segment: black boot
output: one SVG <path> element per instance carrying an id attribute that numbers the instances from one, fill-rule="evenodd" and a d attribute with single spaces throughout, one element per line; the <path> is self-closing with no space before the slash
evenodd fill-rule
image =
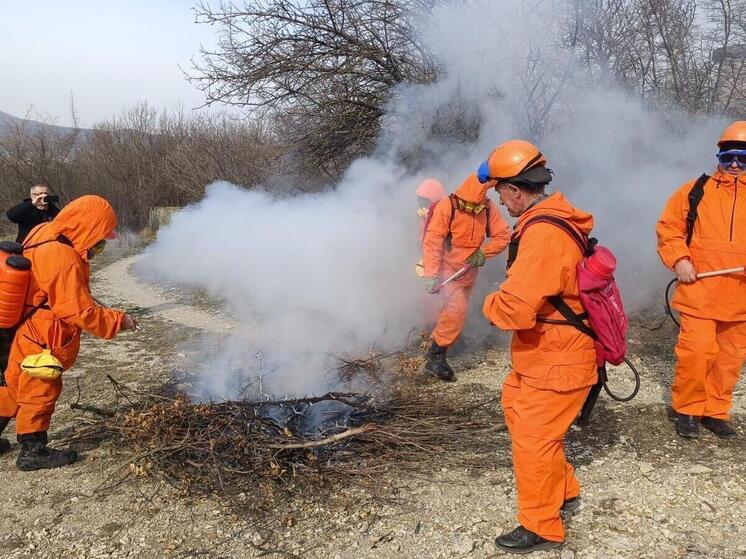
<path id="1" fill-rule="evenodd" d="M 18 469 L 24 471 L 34 471 L 34 470 L 55 468 L 65 466 L 74 463 L 77 458 L 77 451 L 70 449 L 54 449 L 47 447 L 47 432 L 34 433 L 19 435 L 17 437 L 18 441 L 21 446 L 21 450 L 16 463 Z"/>
<path id="2" fill-rule="evenodd" d="M 519 525 L 516 529 L 495 539 L 495 543 L 498 548 L 506 552 L 516 554 L 528 554 L 537 551 L 546 550 L 560 547 L 563 543 L 557 542 L 549 541 Z"/>
<path id="3" fill-rule="evenodd" d="M 578 514 L 584 507 L 581 497 L 579 496 L 573 498 L 565 500 L 560 510 L 562 512 L 571 516 Z"/>
<path id="4" fill-rule="evenodd" d="M 452 381 L 454 378 L 454 373 L 446 359 L 447 348 L 439 345 L 433 341 L 426 355 L 426 361 L 424 369 L 425 374 L 436 377 L 445 381 Z"/>
<path id="5" fill-rule="evenodd" d="M 681 437 L 692 439 L 697 439 L 699 436 L 699 418 L 696 416 L 682 414 L 678 414 L 676 422 L 676 431 Z"/>
<path id="6" fill-rule="evenodd" d="M 733 427 L 728 422 L 724 420 L 708 417 L 702 417 L 701 422 L 702 426 L 714 433 L 717 437 L 725 439 L 737 438 L 737 433 Z"/>
<path id="7" fill-rule="evenodd" d="M 453 344 L 448 347 L 448 351 L 451 356 L 457 356 L 465 353 L 469 350 L 466 342 L 463 336 L 459 336 Z"/>
<path id="8" fill-rule="evenodd" d="M 0 438 L 0 455 L 6 453 L 10 448 L 10 443 L 7 439 Z M 0 417 L 0 434 L 1 434 L 10 421 L 10 418 Z"/>

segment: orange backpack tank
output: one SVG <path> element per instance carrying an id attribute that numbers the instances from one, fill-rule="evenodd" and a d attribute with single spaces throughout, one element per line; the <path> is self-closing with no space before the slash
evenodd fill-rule
<path id="1" fill-rule="evenodd" d="M 22 320 L 26 297 L 32 276 L 30 260 L 21 255 L 23 249 L 18 243 L 10 242 L 0 242 L 0 328 L 14 328 Z"/>

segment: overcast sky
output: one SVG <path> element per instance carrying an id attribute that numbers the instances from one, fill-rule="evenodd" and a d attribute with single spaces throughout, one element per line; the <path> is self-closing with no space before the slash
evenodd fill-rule
<path id="1" fill-rule="evenodd" d="M 216 27 L 194 24 L 193 0 L 0 0 L 0 110 L 22 117 L 31 106 L 36 113 L 50 117 L 59 125 L 70 125 L 69 106 L 72 91 L 82 127 L 118 114 L 125 108 L 145 100 L 157 108 L 173 108 L 180 104 L 190 109 L 203 103 L 202 94 L 184 78 L 179 66 L 187 70 L 200 45 L 213 46 L 216 38 Z"/>

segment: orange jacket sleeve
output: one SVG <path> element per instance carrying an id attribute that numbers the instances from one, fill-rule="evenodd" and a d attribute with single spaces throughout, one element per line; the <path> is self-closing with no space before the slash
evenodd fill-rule
<path id="1" fill-rule="evenodd" d="M 98 305 L 94 305 L 84 310 L 79 313 L 66 318 L 65 321 L 75 325 L 92 334 L 105 339 L 110 339 L 116 336 L 121 329 L 122 323 L 124 319 L 125 313 Z"/>
<path id="2" fill-rule="evenodd" d="M 489 258 L 501 253 L 509 243 L 511 235 L 509 226 L 502 216 L 498 207 L 491 201 L 489 201 L 490 207 L 490 241 L 484 246 L 483 251 L 486 257 Z"/>
<path id="3" fill-rule="evenodd" d="M 499 291 L 489 294 L 485 300 L 483 311 L 488 320 L 496 326 L 504 330 L 525 330 L 534 328 L 538 311 L 546 305 L 549 297 L 563 293 L 577 263 L 577 247 L 570 237 L 561 232 L 553 225 L 540 223 L 532 226 L 526 230 L 521 239 L 518 255 Z"/>
<path id="4" fill-rule="evenodd" d="M 688 192 L 693 183 L 688 183 L 675 193 L 668 201 L 656 225 L 656 231 L 658 239 L 658 253 L 662 261 L 668 268 L 673 269 L 676 262 L 683 258 L 692 258 L 689 248 L 686 244 L 686 235 L 687 231 L 686 218 L 689 209 Z"/>
<path id="5" fill-rule="evenodd" d="M 447 197 L 437 203 L 434 209 L 423 238 L 423 255 L 424 275 L 427 277 L 439 277 L 443 258 L 445 238 L 449 235 L 452 210 L 451 199 Z"/>

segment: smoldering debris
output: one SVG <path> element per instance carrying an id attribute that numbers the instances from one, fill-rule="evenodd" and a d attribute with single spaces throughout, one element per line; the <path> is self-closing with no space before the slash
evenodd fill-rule
<path id="1" fill-rule="evenodd" d="M 129 402 L 113 413 L 89 413 L 67 438 L 67 442 L 84 447 L 107 440 L 114 448 L 125 451 L 130 457 L 99 490 L 105 490 L 129 477 L 150 477 L 163 480 L 188 494 L 216 493 L 231 497 L 239 494 L 250 495 L 251 506 L 259 509 L 279 491 L 322 487 L 327 483 L 366 483 L 394 467 L 397 471 L 429 471 L 435 462 L 479 468 L 477 456 L 485 456 L 484 465 L 492 465 L 501 439 L 488 434 L 504 429 L 497 415 L 497 399 L 483 394 L 441 393 L 434 397 L 427 383 L 400 382 L 393 389 L 389 378 L 385 394 L 331 393 L 316 397 L 265 401 L 227 401 L 216 403 L 194 403 L 182 394 L 149 394 L 133 392 L 112 379 L 121 401 Z"/>

